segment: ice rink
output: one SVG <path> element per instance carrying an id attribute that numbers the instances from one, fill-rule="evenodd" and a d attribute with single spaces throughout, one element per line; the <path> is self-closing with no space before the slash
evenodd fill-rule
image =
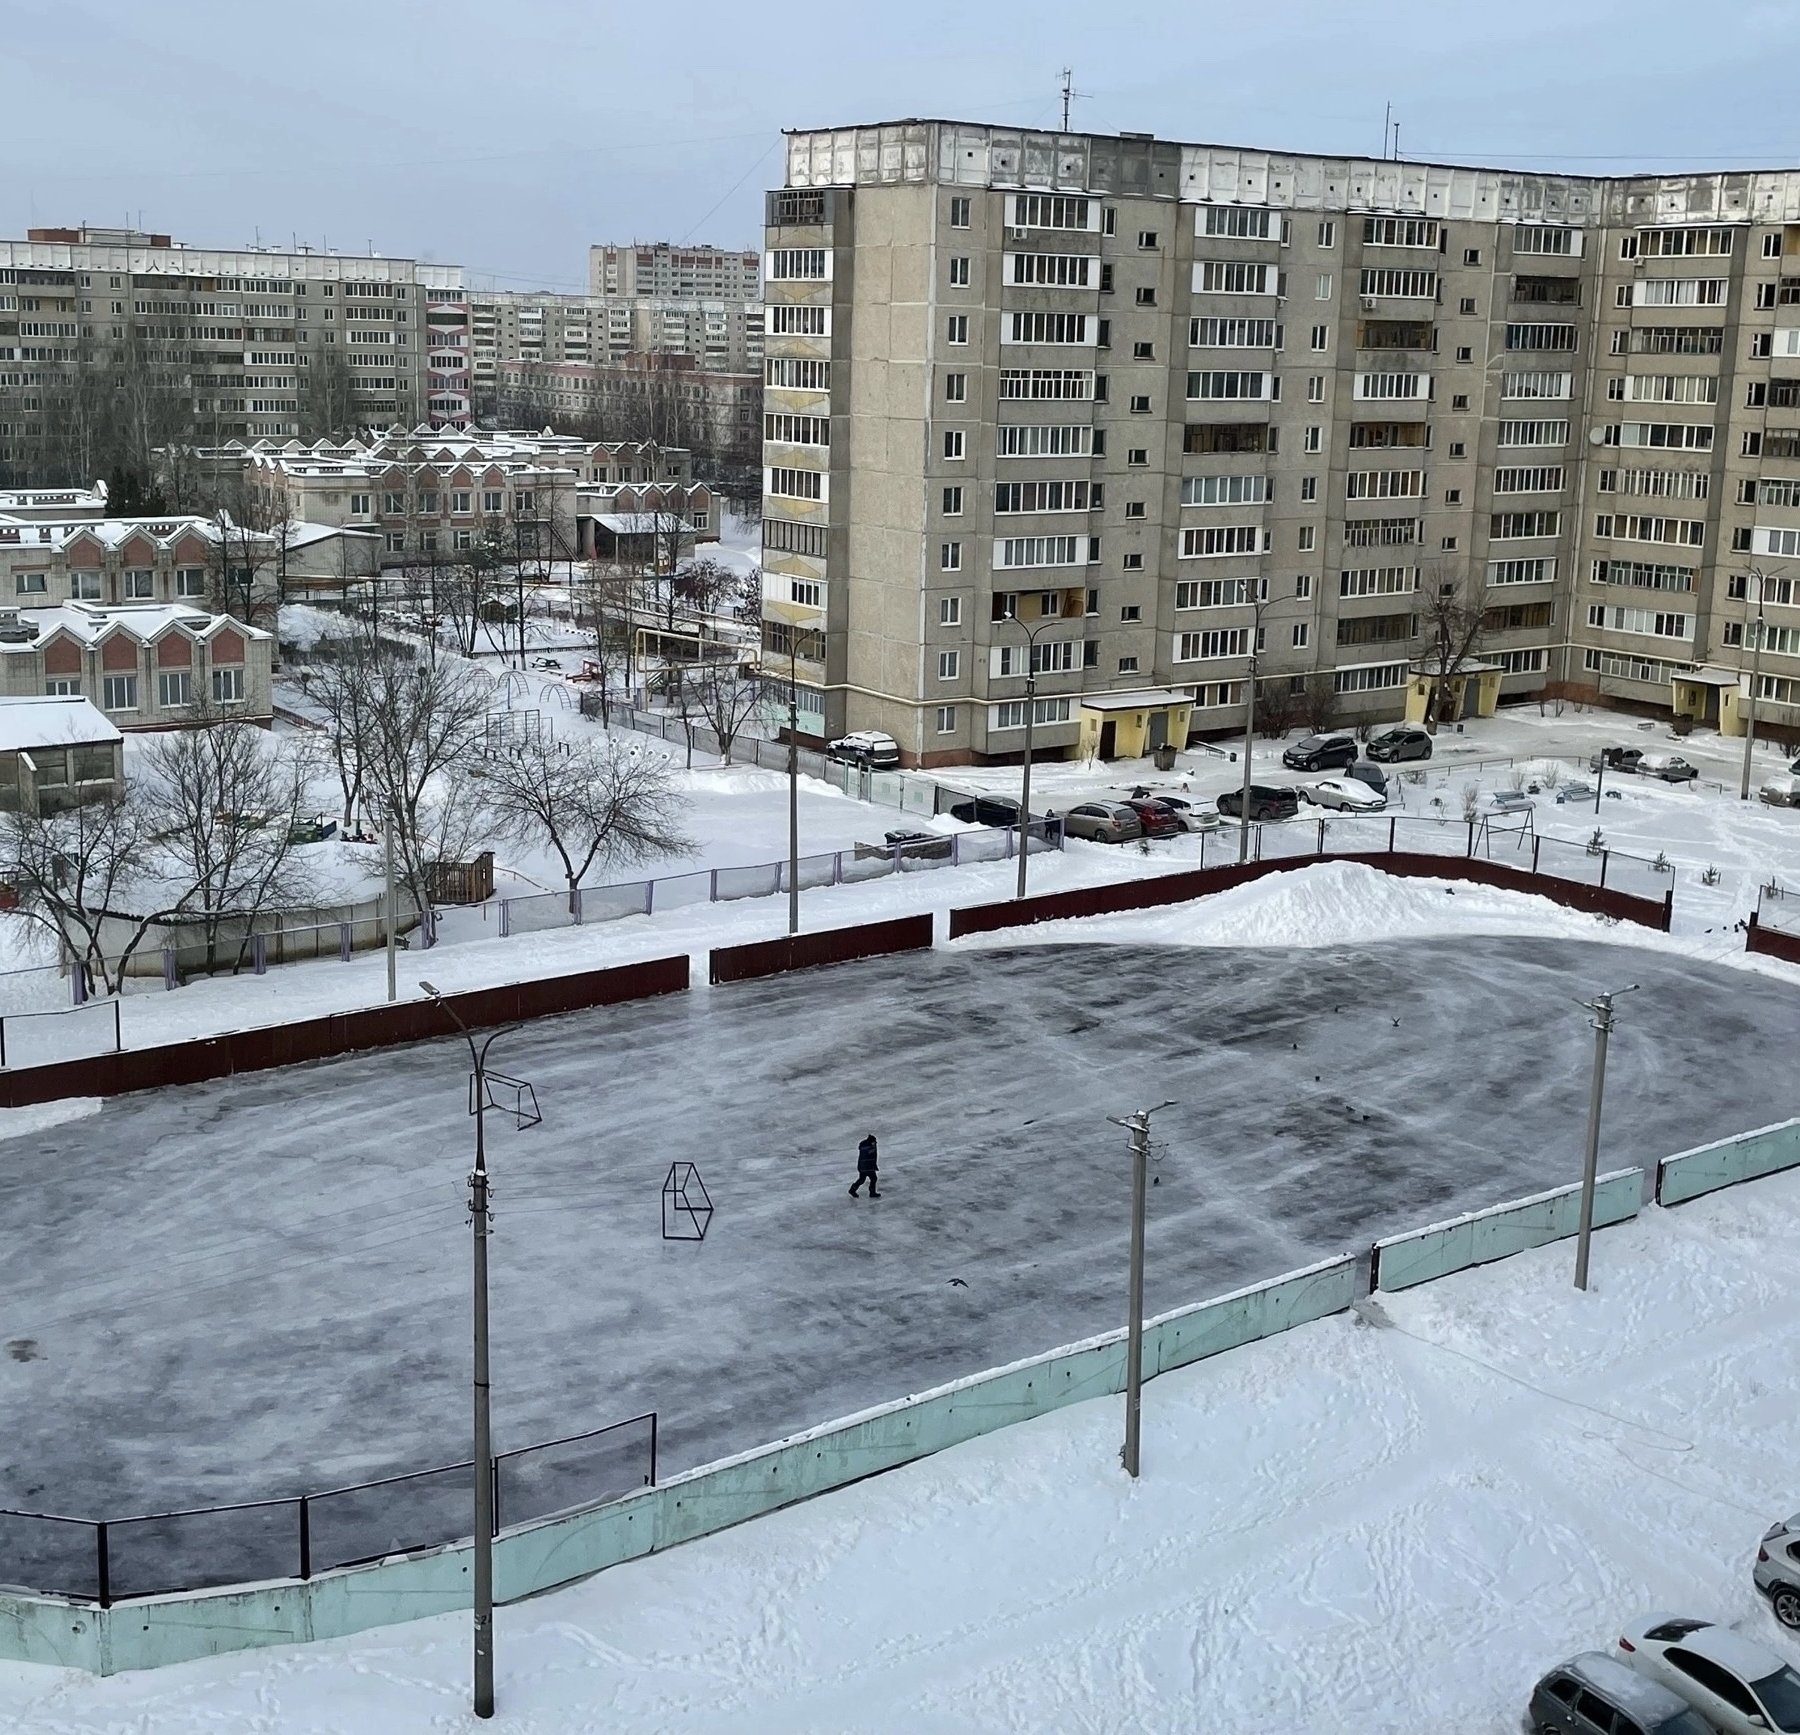
<path id="1" fill-rule="evenodd" d="M 492 1118 L 495 1443 L 501 1450 L 657 1409 L 665 1473 L 1123 1321 L 1129 1181 L 1123 1134 L 1104 1118 L 1165 1097 L 1149 1233 L 1148 1303 L 1167 1309 L 1430 1220 L 1577 1177 L 1592 1043 L 1577 996 L 1635 981 L 1611 1049 L 1604 1163 L 1640 1161 L 1794 1113 L 1792 988 L 1777 980 L 1641 950 L 1568 941 L 1465 939 L 1305 950 L 1058 946 L 918 954 L 541 1022 L 498 1039 L 490 1063 L 535 1085 L 544 1123 L 525 1132 Z M 285 1495 L 458 1459 L 468 1451 L 467 1054 L 451 1041 L 120 1100 L 87 1117 L 0 1144 L 10 1216 L 0 1295 L 0 1506 L 100 1517 L 193 1503 Z M 704 1245 L 662 1241 L 660 1185 L 672 1160 L 696 1162 L 718 1211 Z M 881 1138 L 883 1198 L 849 1199 L 857 1138 L 871 1128 Z"/>

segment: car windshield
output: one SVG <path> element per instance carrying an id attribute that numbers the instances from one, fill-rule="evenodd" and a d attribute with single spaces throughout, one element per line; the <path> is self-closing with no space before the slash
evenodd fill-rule
<path id="1" fill-rule="evenodd" d="M 1782 1731 L 1800 1732 L 1800 1675 L 1786 1665 L 1771 1674 L 1750 1683 L 1751 1689 L 1767 1712 L 1773 1728 Z"/>

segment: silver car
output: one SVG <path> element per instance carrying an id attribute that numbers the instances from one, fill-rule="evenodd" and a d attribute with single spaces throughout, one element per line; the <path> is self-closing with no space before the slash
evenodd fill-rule
<path id="1" fill-rule="evenodd" d="M 1757 1589 L 1766 1597 L 1777 1620 L 1788 1629 L 1800 1631 L 1800 1513 L 1772 1526 L 1763 1536 L 1753 1569 L 1753 1578 Z"/>
<path id="2" fill-rule="evenodd" d="M 1800 1676 L 1784 1659 L 1764 1645 L 1716 1623 L 1689 1617 L 1658 1615 L 1627 1629 L 1618 1641 L 1618 1659 L 1635 1672 L 1657 1682 L 1679 1695 L 1722 1735 L 1800 1735 Z"/>
<path id="3" fill-rule="evenodd" d="M 1107 843 L 1121 843 L 1135 840 L 1142 836 L 1142 825 L 1137 814 L 1128 806 L 1115 803 L 1090 802 L 1077 805 L 1062 816 L 1066 836 Z"/>

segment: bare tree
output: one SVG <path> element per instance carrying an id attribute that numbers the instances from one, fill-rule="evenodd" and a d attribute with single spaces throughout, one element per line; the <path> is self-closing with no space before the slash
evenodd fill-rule
<path id="1" fill-rule="evenodd" d="M 1292 693 L 1286 677 L 1257 682 L 1254 695 L 1254 720 L 1256 730 L 1266 738 L 1279 738 L 1293 726 L 1298 711 L 1297 696 Z"/>
<path id="2" fill-rule="evenodd" d="M 589 563 L 573 590 L 577 622 L 592 633 L 602 725 L 610 722 L 610 689 L 614 670 L 623 666 L 628 685 L 632 670 L 633 621 L 630 614 L 636 582 L 618 565 L 604 565 L 597 561 Z"/>
<path id="3" fill-rule="evenodd" d="M 310 355 L 300 394 L 300 425 L 302 436 L 309 440 L 346 434 L 356 426 L 356 413 L 352 374 L 346 353 L 335 344 L 327 344 L 323 349 Z"/>
<path id="4" fill-rule="evenodd" d="M 547 737 L 528 737 L 487 760 L 484 779 L 491 808 L 502 831 L 523 843 L 545 843 L 555 852 L 563 870 L 573 914 L 580 880 L 597 865 L 615 868 L 664 857 L 690 855 L 695 846 L 679 827 L 683 803 L 674 786 L 667 759 L 640 745 L 620 747 L 586 738 L 564 743 Z"/>
<path id="5" fill-rule="evenodd" d="M 748 677 L 736 661 L 717 657 L 704 659 L 688 673 L 687 682 L 693 689 L 693 698 L 699 712 L 716 737 L 722 762 L 730 764 L 734 741 L 757 711 L 761 701 L 761 687 L 757 681 Z"/>
<path id="6" fill-rule="evenodd" d="M 1421 578 L 1427 591 L 1421 609 L 1421 626 L 1426 645 L 1420 669 L 1429 686 L 1425 715 L 1426 730 L 1434 735 L 1440 723 L 1454 721 L 1454 708 L 1461 696 L 1464 670 L 1479 652 L 1487 619 L 1479 595 L 1465 580 L 1447 576 L 1436 568 L 1428 568 Z"/>
<path id="7" fill-rule="evenodd" d="M 1305 725 L 1312 733 L 1326 733 L 1335 726 L 1340 706 L 1340 699 L 1335 687 L 1333 675 L 1327 672 L 1320 672 L 1308 677 L 1300 708 Z"/>

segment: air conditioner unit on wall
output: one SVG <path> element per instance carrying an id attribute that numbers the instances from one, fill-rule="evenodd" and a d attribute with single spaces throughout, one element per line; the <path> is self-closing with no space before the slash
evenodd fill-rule
<path id="1" fill-rule="evenodd" d="M 1020 241 L 1029 239 L 1030 231 L 1027 227 L 1015 226 L 1011 229 L 1012 239 Z"/>

